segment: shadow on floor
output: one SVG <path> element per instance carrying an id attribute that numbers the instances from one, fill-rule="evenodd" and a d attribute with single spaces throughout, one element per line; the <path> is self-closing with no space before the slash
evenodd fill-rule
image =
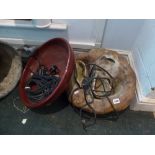
<path id="1" fill-rule="evenodd" d="M 41 108 L 37 109 L 33 109 L 30 111 L 42 114 L 48 114 L 52 113 L 50 114 L 58 112 L 65 108 L 65 107 L 69 106 L 69 103 L 68 103 L 66 94 L 65 93 L 60 96 L 62 97 L 60 97 L 52 103 Z"/>

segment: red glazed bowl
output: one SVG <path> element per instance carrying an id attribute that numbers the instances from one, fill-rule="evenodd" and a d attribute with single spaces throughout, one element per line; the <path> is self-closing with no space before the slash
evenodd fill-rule
<path id="1" fill-rule="evenodd" d="M 74 70 L 75 64 L 74 54 L 69 44 L 65 39 L 59 38 L 55 38 L 48 41 L 38 48 L 35 51 L 31 57 L 28 61 L 26 65 L 22 74 L 19 86 L 19 90 L 20 96 L 23 102 L 27 107 L 32 108 L 38 108 L 50 103 L 60 96 L 68 87 L 69 82 L 71 78 L 73 70 Z M 59 74 L 61 79 L 58 85 L 50 95 L 43 99 L 35 103 L 31 101 L 28 97 L 24 88 L 25 88 L 26 82 L 31 76 L 32 71 L 33 72 L 36 72 L 39 66 L 38 60 L 40 63 L 40 64 L 44 65 L 49 68 L 53 64 L 57 65 L 57 66 L 59 70 Z"/>

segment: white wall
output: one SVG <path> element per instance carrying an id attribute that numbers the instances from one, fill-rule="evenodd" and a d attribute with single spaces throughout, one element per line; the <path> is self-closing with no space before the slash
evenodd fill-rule
<path id="1" fill-rule="evenodd" d="M 53 19 L 52 21 L 56 23 L 65 23 L 69 26 L 67 30 L 56 30 L 46 29 L 28 28 L 0 26 L 0 38 L 13 38 L 27 40 L 34 40 L 37 42 L 44 42 L 51 38 L 58 37 L 62 37 L 68 39 L 71 43 L 75 44 L 84 45 L 89 48 L 92 48 L 96 46 L 96 44 L 99 48 L 102 43 L 102 47 L 118 49 L 127 50 L 131 50 L 132 47 L 140 28 L 144 20 L 119 20 L 111 19 L 107 20 L 107 24 L 106 23 L 105 33 L 104 30 L 105 22 L 106 20 L 102 19 L 103 20 L 89 19 Z M 85 46 L 80 46 L 83 47 Z M 103 35 L 104 32 L 104 36 Z"/>
<path id="2" fill-rule="evenodd" d="M 137 73 L 137 77 L 139 81 L 141 93 L 144 96 L 149 96 L 148 94 L 152 92 L 151 88 L 155 88 L 155 20 L 129 20 L 131 19 L 125 20 L 117 20 L 109 19 L 106 25 L 103 43 L 102 47 L 115 49 L 119 49 L 132 51 L 133 59 L 134 57 L 134 62 L 136 69 Z"/>
<path id="3" fill-rule="evenodd" d="M 138 74 L 139 80 L 143 95 L 146 96 L 151 92 L 151 88 L 155 88 L 155 20 L 145 20 L 145 21 L 142 28 L 139 33 L 136 40 L 132 52 L 133 50 L 133 56 L 135 61 L 136 69 Z"/>
<path id="4" fill-rule="evenodd" d="M 73 42 L 86 43 L 92 44 L 96 42 L 96 35 L 95 37 L 96 29 L 96 23 L 100 20 L 90 19 L 75 19 L 77 20 L 73 19 L 54 19 L 51 21 L 58 23 L 66 23 L 68 27 L 68 39 Z M 99 23 L 102 24 L 104 30 L 104 24 L 105 20 L 101 20 L 104 22 L 100 23 L 102 22 Z M 101 33 L 103 33 L 102 31 Z"/>
<path id="5" fill-rule="evenodd" d="M 18 27 L 0 26 L 0 38 L 11 38 L 22 39 L 26 42 L 28 40 L 34 40 L 37 42 L 44 42 L 48 40 L 49 39 L 56 37 L 61 37 L 65 38 L 73 44 L 78 45 L 74 47 L 80 47 L 79 45 L 83 44 L 82 45 L 81 47 L 92 48 L 97 45 L 99 47 L 100 47 L 103 34 L 104 27 L 105 23 L 105 20 L 88 19 L 82 20 L 84 19 L 62 19 L 64 20 L 58 19 L 53 19 L 52 21 L 55 23 L 66 23 L 68 28 L 66 29 L 68 30 L 56 30 L 46 29 L 30 28 Z"/>
<path id="6" fill-rule="evenodd" d="M 106 25 L 105 32 L 104 36 L 103 43 L 102 47 L 109 48 L 118 49 L 127 50 L 131 50 L 133 46 L 135 40 L 141 27 L 142 27 L 144 20 L 140 20 L 122 19 L 109 19 Z"/>
<path id="7" fill-rule="evenodd" d="M 44 42 L 49 39 L 51 38 L 58 37 L 63 37 L 67 39 L 68 38 L 67 33 L 66 31 L 60 30 L 41 29 L 36 28 L 32 28 L 16 27 L 11 27 L 4 26 L 0 27 L 0 38 L 7 38 L 28 40 L 33 40 L 31 41 L 35 40 L 39 42 Z"/>

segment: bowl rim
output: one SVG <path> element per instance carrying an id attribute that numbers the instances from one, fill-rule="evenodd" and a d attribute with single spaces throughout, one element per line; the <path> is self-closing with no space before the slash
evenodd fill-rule
<path id="1" fill-rule="evenodd" d="M 71 68 L 73 73 L 73 69 L 74 68 L 70 67 L 74 62 L 74 60 L 70 60 L 73 58 L 74 59 L 73 51 L 68 42 L 68 41 L 63 38 L 55 38 L 51 39 L 46 42 L 37 48 L 33 54 L 34 54 L 40 50 L 43 46 L 45 46 L 51 42 L 57 41 L 55 42 L 61 41 L 59 42 L 65 43 L 67 51 L 68 51 L 68 57 L 66 66 L 64 72 L 63 76 L 62 76 L 60 81 L 58 85 L 51 94 L 42 100 L 38 102 L 35 103 L 35 104 L 29 99 L 28 98 L 25 91 L 23 87 L 25 82 L 24 83 L 24 78 L 22 78 L 24 76 L 28 74 L 26 73 L 29 67 L 29 63 L 31 59 L 33 56 L 32 54 L 32 56 L 28 61 L 23 71 L 21 78 L 19 86 L 20 96 L 25 105 L 30 108 L 38 108 L 42 106 L 47 104 L 50 101 L 55 99 L 67 88 L 65 88 L 62 90 L 59 89 L 62 87 L 60 86 L 65 85 L 65 79 L 67 75 L 67 71 L 69 67 L 70 70 Z M 58 95 L 57 97 L 55 97 L 57 93 Z M 59 94 L 58 91 L 60 90 L 60 91 Z M 70 77 L 71 79 L 71 74 Z"/>

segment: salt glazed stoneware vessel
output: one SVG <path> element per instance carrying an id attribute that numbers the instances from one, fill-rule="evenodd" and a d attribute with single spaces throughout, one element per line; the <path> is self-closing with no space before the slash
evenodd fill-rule
<path id="1" fill-rule="evenodd" d="M 107 114 L 113 112 L 115 108 L 117 112 L 125 110 L 130 104 L 132 100 L 135 96 L 136 86 L 136 76 L 127 59 L 124 55 L 120 54 L 115 51 L 107 49 L 93 49 L 88 52 L 82 53 L 82 52 L 75 55 L 76 63 L 76 71 L 78 68 L 79 72 L 74 72 L 74 74 L 77 73 L 77 75 L 73 75 L 71 80 L 70 81 L 68 92 L 69 96 L 69 100 L 72 104 L 74 106 L 78 108 L 83 108 L 84 111 L 91 113 L 93 113 L 92 109 L 88 106 L 86 105 L 86 101 L 84 93 L 84 89 L 79 88 L 80 82 L 83 80 L 77 80 L 84 76 L 86 73 L 80 73 L 83 71 L 87 72 L 85 70 L 84 68 L 82 69 L 83 64 L 95 64 L 99 66 L 105 70 L 112 76 L 113 82 L 113 87 L 112 85 L 113 90 L 109 96 L 108 94 L 108 98 L 106 97 L 98 98 L 94 98 L 93 102 L 91 103 L 91 107 L 95 110 L 96 114 Z M 96 70 L 95 75 L 97 77 L 108 78 L 110 77 L 106 74 Z M 79 67 L 77 64 L 80 60 Z M 104 85 L 104 90 L 106 87 L 106 85 Z M 81 72 L 80 72 L 80 68 L 82 70 Z M 112 104 L 109 103 L 111 102 Z"/>
<path id="2" fill-rule="evenodd" d="M 20 96 L 24 104 L 29 108 L 38 108 L 50 103 L 51 103 L 61 95 L 64 91 L 68 89 L 68 85 L 75 67 L 75 63 L 74 54 L 72 49 L 68 42 L 65 39 L 61 38 L 55 38 L 48 41 L 35 50 L 31 57 L 29 59 L 26 65 L 22 74 L 20 82 L 19 87 Z M 34 103 L 34 102 L 29 99 L 25 90 L 26 81 L 31 77 L 32 72 L 36 72 L 38 68 L 39 64 L 39 63 L 47 67 L 48 68 L 50 68 L 53 64 L 57 66 L 59 70 L 59 75 L 61 79 L 58 85 L 50 95 L 46 97 L 41 100 Z"/>

